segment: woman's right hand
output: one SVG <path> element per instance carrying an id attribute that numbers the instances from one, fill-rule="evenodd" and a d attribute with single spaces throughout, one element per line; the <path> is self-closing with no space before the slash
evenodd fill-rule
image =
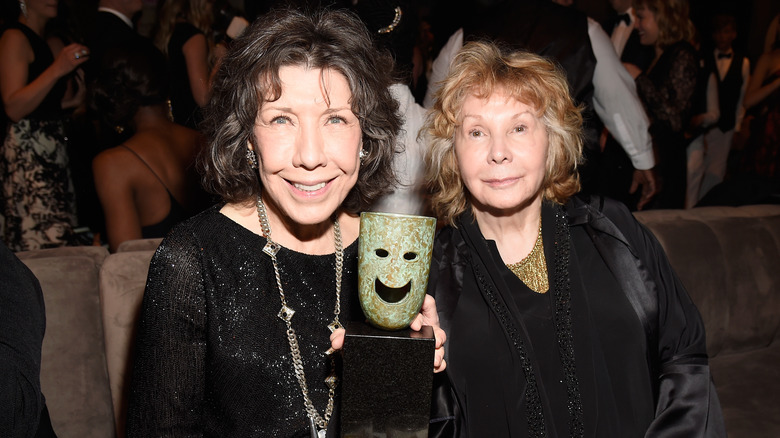
<path id="1" fill-rule="evenodd" d="M 90 53 L 89 48 L 81 44 L 74 43 L 66 46 L 58 53 L 52 66 L 55 70 L 58 77 L 62 77 L 70 73 L 90 58 Z"/>

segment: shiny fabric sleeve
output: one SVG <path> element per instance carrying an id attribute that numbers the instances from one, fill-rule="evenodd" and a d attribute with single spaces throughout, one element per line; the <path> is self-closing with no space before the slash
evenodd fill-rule
<path id="1" fill-rule="evenodd" d="M 666 49 L 672 51 L 667 55 L 671 57 L 667 75 L 656 83 L 646 74 L 640 75 L 636 80 L 637 90 L 647 107 L 648 113 L 651 117 L 653 123 L 667 123 L 673 132 L 680 132 L 687 127 L 689 111 L 695 90 L 698 73 L 698 59 L 693 51 L 677 47 Z M 659 60 L 659 65 L 663 61 Z M 655 68 L 660 68 L 657 64 Z"/>
<path id="2" fill-rule="evenodd" d="M 648 271 L 655 285 L 658 299 L 658 342 L 655 368 L 658 376 L 656 391 L 657 395 L 655 418 L 646 432 L 646 437 L 684 436 L 689 437 L 726 437 L 720 404 L 712 381 L 707 356 L 704 326 L 699 312 L 679 279 L 673 270 L 661 246 L 654 236 L 623 207 L 608 203 L 606 208 L 614 211 L 604 211 L 616 223 L 638 255 L 642 267 Z"/>
<path id="3" fill-rule="evenodd" d="M 206 309 L 203 274 L 199 247 L 194 240 L 180 229 L 165 239 L 152 259 L 137 330 L 127 423 L 127 437 L 194 437 L 203 436 L 201 417 L 204 399 L 206 340 Z"/>

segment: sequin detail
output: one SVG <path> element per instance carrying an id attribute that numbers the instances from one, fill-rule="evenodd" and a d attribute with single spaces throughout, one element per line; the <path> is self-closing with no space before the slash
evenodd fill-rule
<path id="1" fill-rule="evenodd" d="M 584 436 L 582 400 L 576 372 L 572 327 L 571 296 L 571 281 L 569 275 L 571 239 L 566 215 L 561 206 L 555 205 L 554 267 L 552 271 L 553 297 L 555 305 L 554 314 L 556 337 L 563 368 L 566 388 L 570 436 L 580 438 Z M 535 438 L 543 438 L 547 436 L 545 420 L 537 384 L 535 371 L 519 333 L 507 308 L 498 297 L 492 282 L 482 271 L 482 267 L 467 253 L 474 271 L 475 277 L 488 300 L 488 304 L 495 313 L 517 351 L 526 383 L 526 408 L 529 436 Z"/>

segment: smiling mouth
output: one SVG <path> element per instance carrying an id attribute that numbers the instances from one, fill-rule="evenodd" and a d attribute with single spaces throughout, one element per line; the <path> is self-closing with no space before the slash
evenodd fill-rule
<path id="1" fill-rule="evenodd" d="M 297 182 L 292 180 L 285 179 L 286 183 L 294 189 L 301 194 L 308 195 L 312 195 L 316 194 L 326 188 L 332 180 L 328 180 L 324 181 L 308 183 L 301 182 Z"/>
<path id="2" fill-rule="evenodd" d="M 379 279 L 375 279 L 375 290 L 378 295 L 385 301 L 391 303 L 396 303 L 402 300 L 408 293 L 411 289 L 411 280 L 403 286 L 398 288 L 394 288 L 384 285 Z"/>
<path id="3" fill-rule="evenodd" d="M 325 181 L 314 185 L 306 185 L 298 183 L 292 183 L 293 186 L 297 189 L 302 191 L 311 192 L 324 188 L 326 185 Z"/>

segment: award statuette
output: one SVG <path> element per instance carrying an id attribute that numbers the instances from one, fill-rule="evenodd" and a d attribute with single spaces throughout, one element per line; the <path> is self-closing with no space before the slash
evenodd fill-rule
<path id="1" fill-rule="evenodd" d="M 427 437 L 433 368 L 432 360 L 435 347 L 433 328 L 425 326 L 418 333 L 407 328 L 420 311 L 426 292 L 432 252 L 436 220 L 428 217 L 367 212 L 361 214 L 358 260 L 359 298 L 368 323 L 348 323 L 343 351 L 344 359 L 341 418 L 342 437 L 373 437 L 373 432 L 392 436 L 398 431 L 409 437 Z"/>

